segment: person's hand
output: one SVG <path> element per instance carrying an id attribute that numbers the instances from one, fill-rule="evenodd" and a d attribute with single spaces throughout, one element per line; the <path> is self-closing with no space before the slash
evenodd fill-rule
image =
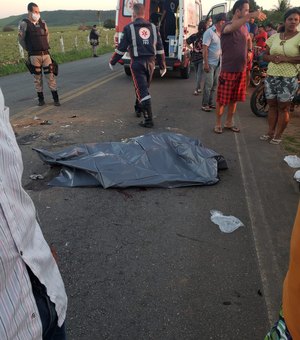
<path id="1" fill-rule="evenodd" d="M 256 11 L 251 13 L 251 17 L 255 18 L 260 21 L 264 21 L 267 17 L 262 11 L 258 10 Z"/>
<path id="2" fill-rule="evenodd" d="M 165 67 L 164 69 L 160 69 L 160 76 L 162 77 L 166 74 L 167 70 Z"/>
<path id="3" fill-rule="evenodd" d="M 286 58 L 287 60 L 286 56 L 282 55 L 274 55 L 273 58 L 272 62 L 276 64 L 283 63 L 281 62 L 286 62 Z"/>
<path id="4" fill-rule="evenodd" d="M 110 71 L 114 71 L 114 66 L 110 63 L 109 64 L 109 68 L 112 70 Z"/>
<path id="5" fill-rule="evenodd" d="M 204 70 L 207 74 L 210 70 L 210 69 L 209 65 L 205 63 L 203 67 Z"/>

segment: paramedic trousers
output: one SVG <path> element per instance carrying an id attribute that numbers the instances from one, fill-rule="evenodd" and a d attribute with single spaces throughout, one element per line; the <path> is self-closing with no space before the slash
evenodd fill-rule
<path id="1" fill-rule="evenodd" d="M 142 102 L 151 98 L 149 91 L 150 84 L 153 76 L 155 65 L 155 56 L 151 57 L 144 57 L 132 58 L 131 61 L 130 67 L 136 95 L 138 102 Z"/>

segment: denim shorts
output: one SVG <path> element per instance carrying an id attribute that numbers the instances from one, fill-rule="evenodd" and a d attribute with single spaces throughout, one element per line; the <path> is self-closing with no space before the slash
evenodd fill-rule
<path id="1" fill-rule="evenodd" d="M 296 93 L 298 89 L 298 81 L 297 77 L 292 77 L 272 76 L 268 76 L 265 80 L 265 94 L 266 98 L 270 100 L 273 99 L 278 98 L 276 99 L 280 102 L 291 102 Z"/>

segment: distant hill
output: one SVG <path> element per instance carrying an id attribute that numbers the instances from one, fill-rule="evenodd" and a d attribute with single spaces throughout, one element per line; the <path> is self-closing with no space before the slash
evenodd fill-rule
<path id="1" fill-rule="evenodd" d="M 99 22 L 98 12 L 100 16 L 100 21 L 103 25 L 104 20 L 110 19 L 115 20 L 115 10 L 104 11 L 88 10 L 58 10 L 56 11 L 45 11 L 41 12 L 41 16 L 46 22 L 49 27 L 54 26 L 62 26 L 75 25 L 86 24 L 84 25 L 98 24 Z M 0 27 L 9 26 L 17 26 L 20 20 L 27 17 L 27 13 L 17 16 L 11 16 L 7 18 L 0 19 Z"/>

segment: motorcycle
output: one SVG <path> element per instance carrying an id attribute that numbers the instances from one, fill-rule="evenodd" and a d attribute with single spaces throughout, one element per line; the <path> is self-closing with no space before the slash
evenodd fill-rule
<path id="1" fill-rule="evenodd" d="M 265 96 L 264 86 L 264 82 L 262 82 L 254 91 L 251 96 L 250 102 L 250 106 L 252 111 L 256 116 L 261 117 L 266 117 L 268 114 L 268 107 L 267 100 Z M 298 86 L 298 90 L 291 103 L 290 112 L 293 112 L 295 107 L 300 105 L 300 81 L 299 79 Z"/>
<path id="2" fill-rule="evenodd" d="M 252 67 L 250 75 L 250 82 L 253 87 L 256 87 L 260 85 L 263 80 L 266 76 L 267 66 L 268 68 L 268 63 L 263 60 L 263 56 L 265 51 L 260 47 L 258 46 L 254 46 L 254 58 L 252 63 Z"/>

